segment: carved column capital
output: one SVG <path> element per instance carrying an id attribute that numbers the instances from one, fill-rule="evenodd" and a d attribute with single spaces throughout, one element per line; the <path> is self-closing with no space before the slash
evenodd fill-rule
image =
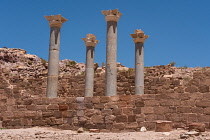
<path id="1" fill-rule="evenodd" d="M 144 43 L 145 41 L 149 36 L 144 34 L 144 32 L 140 29 L 138 29 L 134 31 L 134 34 L 130 34 L 132 38 L 135 38 L 133 39 L 134 43 Z"/>
<path id="2" fill-rule="evenodd" d="M 47 18 L 45 19 L 49 21 L 50 28 L 51 27 L 57 27 L 61 28 L 62 24 L 63 23 L 67 21 L 68 20 L 63 17 L 62 18 L 60 14 L 57 15 L 45 16 L 43 17 Z"/>
<path id="3" fill-rule="evenodd" d="M 113 21 L 118 22 L 119 19 L 122 15 L 123 14 L 119 12 L 118 9 L 113 9 L 115 10 L 105 10 L 101 12 L 105 15 L 105 19 L 108 23 L 108 21 Z"/>
<path id="4" fill-rule="evenodd" d="M 84 40 L 85 42 L 86 47 L 90 46 L 91 47 L 95 47 L 96 45 L 99 41 L 100 40 L 96 40 L 96 36 L 93 34 L 88 34 L 87 33 L 86 38 L 82 38 L 83 42 Z"/>

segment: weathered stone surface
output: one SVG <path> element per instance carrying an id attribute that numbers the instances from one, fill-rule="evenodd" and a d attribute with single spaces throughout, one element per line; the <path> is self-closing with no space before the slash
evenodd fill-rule
<path id="1" fill-rule="evenodd" d="M 205 132 L 205 124 L 203 123 L 192 123 L 190 124 L 189 125 L 189 131 L 194 131 L 192 130 L 199 132 Z"/>
<path id="2" fill-rule="evenodd" d="M 156 121 L 156 125 L 155 130 L 157 132 L 167 132 L 172 131 L 172 121 Z"/>

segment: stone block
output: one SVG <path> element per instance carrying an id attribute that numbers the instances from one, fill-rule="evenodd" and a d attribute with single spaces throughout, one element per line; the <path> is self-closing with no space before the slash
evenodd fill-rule
<path id="1" fill-rule="evenodd" d="M 156 121 L 156 125 L 155 130 L 157 132 L 168 132 L 172 131 L 172 121 Z"/>
<path id="2" fill-rule="evenodd" d="M 198 121 L 199 122 L 209 122 L 210 118 L 210 115 L 197 114 L 199 115 L 197 115 Z"/>
<path id="3" fill-rule="evenodd" d="M 45 117 L 52 117 L 53 116 L 53 112 L 42 112 L 42 116 Z"/>
<path id="4" fill-rule="evenodd" d="M 92 97 L 85 97 L 84 100 L 85 103 L 92 103 Z"/>
<path id="5" fill-rule="evenodd" d="M 131 129 L 131 130 L 135 129 L 135 131 L 138 127 L 138 123 L 137 122 L 133 122 L 131 123 L 127 123 L 125 128 L 127 129 Z"/>
<path id="6" fill-rule="evenodd" d="M 62 118 L 62 111 L 54 111 L 53 114 L 54 117 L 57 118 Z"/>
<path id="7" fill-rule="evenodd" d="M 76 111 L 63 111 L 62 114 L 64 118 L 70 118 L 74 116 L 75 114 L 76 116 Z"/>
<path id="8" fill-rule="evenodd" d="M 33 102 L 33 100 L 31 99 L 24 99 L 23 101 L 23 105 L 31 105 Z"/>
<path id="9" fill-rule="evenodd" d="M 63 124 L 63 119 L 62 118 L 60 119 L 55 119 L 55 120 L 54 124 L 59 125 Z"/>
<path id="10" fill-rule="evenodd" d="M 194 104 L 198 107 L 210 107 L 210 101 L 208 100 L 199 100 L 201 101 L 196 101 L 196 104 Z"/>
<path id="11" fill-rule="evenodd" d="M 26 109 L 26 105 L 18 105 L 17 108 L 19 111 L 25 111 Z"/>
<path id="12" fill-rule="evenodd" d="M 24 113 L 24 117 L 31 118 L 35 118 L 36 116 L 36 111 L 27 111 Z"/>
<path id="13" fill-rule="evenodd" d="M 17 109 L 17 105 L 12 105 L 10 106 L 6 106 L 8 107 L 2 106 L 1 105 L 0 112 L 5 111 L 16 111 Z"/>
<path id="14" fill-rule="evenodd" d="M 204 114 L 210 115 L 210 107 L 207 107 L 203 109 Z"/>
<path id="15" fill-rule="evenodd" d="M 131 100 L 131 95 L 120 95 L 119 97 L 121 101 L 126 101 L 126 102 Z"/>
<path id="16" fill-rule="evenodd" d="M 85 103 L 76 103 L 76 107 L 78 110 L 82 110 L 86 109 Z"/>
<path id="17" fill-rule="evenodd" d="M 169 99 L 162 99 L 164 100 L 160 100 L 159 102 L 161 106 L 173 106 L 174 104 L 173 105 L 173 100 Z"/>
<path id="18" fill-rule="evenodd" d="M 116 117 L 117 116 L 111 115 L 107 115 L 109 116 L 105 116 L 105 121 L 106 125 L 108 123 L 113 123 Z"/>
<path id="19" fill-rule="evenodd" d="M 68 110 L 68 105 L 64 104 L 59 104 L 59 111 L 64 111 Z"/>
<path id="20" fill-rule="evenodd" d="M 12 115 L 12 117 L 17 118 L 17 119 L 20 118 L 24 118 L 24 111 L 13 111 L 13 113 L 7 115 Z M 6 115 L 5 115 L 3 112 L 2 116 L 4 117 L 8 116 Z"/>
<path id="21" fill-rule="evenodd" d="M 35 126 L 45 126 L 47 124 L 45 120 L 32 120 L 32 125 Z"/>
<path id="22" fill-rule="evenodd" d="M 32 119 L 28 119 L 22 118 L 20 119 L 21 125 L 22 126 L 31 126 L 32 124 Z"/>
<path id="23" fill-rule="evenodd" d="M 179 106 L 186 106 L 190 107 L 195 106 L 195 101 L 190 99 L 191 100 L 186 100 L 180 101 L 181 105 Z"/>
<path id="24" fill-rule="evenodd" d="M 164 114 L 169 113 L 169 107 L 164 107 L 158 106 L 160 107 L 154 107 L 154 113 L 157 114 Z"/>
<path id="25" fill-rule="evenodd" d="M 195 113 L 189 113 L 188 116 L 188 122 L 197 122 L 198 118 L 197 120 L 197 114 Z"/>
<path id="26" fill-rule="evenodd" d="M 101 110 L 101 115 L 104 116 L 108 115 L 112 115 L 112 109 L 103 109 L 105 110 Z"/>
<path id="27" fill-rule="evenodd" d="M 100 98 L 100 102 L 103 103 L 108 103 L 109 101 L 109 97 L 107 96 L 101 96 Z"/>
<path id="28" fill-rule="evenodd" d="M 135 114 L 141 114 L 141 107 L 135 107 L 137 108 L 133 108 L 133 114 L 137 115 Z"/>
<path id="29" fill-rule="evenodd" d="M 142 107 L 141 109 L 141 113 L 146 114 L 153 114 L 154 112 L 154 107 Z"/>
<path id="30" fill-rule="evenodd" d="M 136 122 L 136 115 L 128 115 L 128 122 Z"/>
<path id="31" fill-rule="evenodd" d="M 84 103 L 84 99 L 86 98 L 82 97 L 76 97 L 76 103 Z"/>
<path id="32" fill-rule="evenodd" d="M 73 110 L 77 109 L 77 104 L 75 103 L 72 103 L 68 104 L 69 108 L 68 106 L 69 110 Z"/>
<path id="33" fill-rule="evenodd" d="M 37 109 L 36 105 L 27 105 L 26 108 L 27 110 L 36 111 Z"/>
<path id="34" fill-rule="evenodd" d="M 206 98 L 203 98 L 203 93 L 191 93 L 190 96 L 190 100 L 196 101 L 194 100 L 202 100 Z"/>
<path id="35" fill-rule="evenodd" d="M 83 125 L 87 122 L 87 118 L 85 117 L 79 117 L 78 120 L 79 125 Z"/>
<path id="36" fill-rule="evenodd" d="M 7 105 L 15 105 L 15 99 L 13 98 L 7 98 Z"/>
<path id="37" fill-rule="evenodd" d="M 189 124 L 189 131 L 194 131 L 201 132 L 205 132 L 205 124 L 203 123 L 193 123 Z"/>
<path id="38" fill-rule="evenodd" d="M 133 115 L 133 108 L 129 108 L 125 107 L 123 108 L 122 109 L 122 113 L 125 115 Z"/>
<path id="39" fill-rule="evenodd" d="M 121 115 L 122 113 L 122 109 L 120 108 L 116 108 L 118 109 L 113 109 L 112 112 L 113 115 Z"/>
<path id="40" fill-rule="evenodd" d="M 143 100 L 147 100 L 147 99 L 151 100 L 155 100 L 156 99 L 156 95 L 154 94 L 143 94 L 142 97 Z"/>
<path id="41" fill-rule="evenodd" d="M 46 111 L 47 107 L 47 105 L 36 105 L 37 110 L 44 111 Z"/>
<path id="42" fill-rule="evenodd" d="M 209 91 L 209 86 L 207 85 L 202 85 L 198 87 L 199 91 L 199 92 L 204 93 L 210 92 Z"/>
<path id="43" fill-rule="evenodd" d="M 145 121 L 155 121 L 156 119 L 156 115 L 154 114 L 148 114 L 146 115 L 145 116 Z"/>
<path id="44" fill-rule="evenodd" d="M 191 113 L 191 107 L 177 107 L 177 113 Z"/>
<path id="45" fill-rule="evenodd" d="M 76 102 L 76 98 L 74 97 L 66 97 L 66 101 L 65 102 L 66 104 L 75 103 Z"/>
<path id="46" fill-rule="evenodd" d="M 61 104 L 65 104 L 66 103 L 66 99 L 64 98 L 49 98 L 44 100 L 48 101 L 47 100 L 51 103 L 49 104 L 59 104 L 57 103 Z"/>
<path id="47" fill-rule="evenodd" d="M 180 115 L 177 113 L 168 113 L 166 114 L 165 115 L 165 119 L 171 121 L 175 122 L 179 122 L 180 120 Z"/>
<path id="48" fill-rule="evenodd" d="M 109 102 L 116 102 L 120 100 L 119 96 L 110 96 L 109 100 L 111 101 Z"/>
<path id="49" fill-rule="evenodd" d="M 144 122 L 145 120 L 145 115 L 143 114 L 139 114 L 141 115 L 136 115 L 136 121 L 139 122 Z"/>
<path id="50" fill-rule="evenodd" d="M 126 101 L 119 101 L 116 103 L 119 108 L 126 107 L 127 105 Z"/>
<path id="51" fill-rule="evenodd" d="M 135 106 L 138 107 L 144 107 L 145 105 L 143 100 L 136 100 L 135 102 Z"/>
<path id="52" fill-rule="evenodd" d="M 92 133 L 99 133 L 100 131 L 100 129 L 89 129 L 89 132 Z"/>
<path id="53" fill-rule="evenodd" d="M 104 121 L 103 116 L 99 115 L 94 115 L 91 117 L 91 121 L 94 123 L 104 123 Z"/>
<path id="54" fill-rule="evenodd" d="M 127 115 L 117 115 L 115 119 L 116 123 L 127 122 L 128 120 L 128 119 Z"/>
<path id="55" fill-rule="evenodd" d="M 158 100 L 145 100 L 144 102 L 145 106 L 159 106 L 159 104 L 160 104 Z"/>
<path id="56" fill-rule="evenodd" d="M 59 106 L 56 104 L 50 104 L 52 105 L 48 105 L 47 108 L 49 110 L 59 110 Z"/>
<path id="57" fill-rule="evenodd" d="M 191 109 L 192 113 L 203 114 L 204 113 L 204 109 L 201 107 L 192 107 Z"/>
<path id="58" fill-rule="evenodd" d="M 94 107 L 96 109 L 104 109 L 104 103 L 97 103 L 99 104 L 95 104 Z"/>
<path id="59" fill-rule="evenodd" d="M 118 105 L 114 102 L 107 102 L 109 103 L 105 103 L 105 109 L 114 109 L 118 108 Z"/>
<path id="60" fill-rule="evenodd" d="M 185 88 L 185 92 L 194 93 L 198 91 L 198 88 L 195 86 L 190 86 Z"/>
<path id="61" fill-rule="evenodd" d="M 124 130 L 125 128 L 125 124 L 123 123 L 117 123 L 113 124 L 113 126 L 115 129 Z"/>
<path id="62" fill-rule="evenodd" d="M 206 100 L 210 100 L 210 93 L 203 93 L 203 98 Z"/>
<path id="63" fill-rule="evenodd" d="M 12 121 L 11 119 L 8 125 L 16 126 L 20 126 L 21 124 L 21 123 L 20 119 L 13 119 Z"/>
<path id="64" fill-rule="evenodd" d="M 100 97 L 99 96 L 90 97 L 92 98 L 92 103 L 93 103 L 95 104 L 100 103 Z"/>
<path id="65" fill-rule="evenodd" d="M 81 117 L 84 116 L 84 110 L 77 110 L 77 116 Z"/>

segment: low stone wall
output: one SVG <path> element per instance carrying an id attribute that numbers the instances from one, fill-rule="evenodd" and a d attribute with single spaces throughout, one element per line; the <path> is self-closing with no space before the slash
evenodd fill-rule
<path id="1" fill-rule="evenodd" d="M 186 69 L 182 68 L 178 68 L 167 66 L 155 66 L 150 68 L 145 68 L 145 94 L 155 94 L 178 93 L 193 93 L 197 92 L 202 93 L 210 93 L 210 68 L 190 68 Z M 34 77 L 25 77 L 21 74 L 17 73 L 17 75 L 11 75 L 10 71 L 5 72 L 0 67 L 0 90 L 3 89 L 8 94 L 21 97 L 23 96 L 44 97 L 46 96 L 47 77 L 45 75 Z M 84 96 L 85 79 L 83 75 L 72 76 L 70 75 L 60 75 L 59 78 L 58 97 L 80 97 Z M 130 69 L 126 71 L 119 71 L 117 77 L 117 95 L 134 95 L 134 73 L 133 69 Z M 94 96 L 105 96 L 105 74 L 95 73 L 94 82 Z"/>
<path id="2" fill-rule="evenodd" d="M 155 127 L 155 120 L 167 120 L 173 122 L 173 127 L 185 127 L 192 122 L 200 122 L 205 123 L 207 128 L 209 127 L 210 113 L 210 93 L 185 93 L 155 94 L 133 95 L 122 95 L 110 97 L 103 96 L 85 97 L 51 98 L 53 99 L 43 98 L 23 97 L 21 98 L 9 97 L 1 92 L 0 93 L 0 119 L 2 122 L 4 128 L 19 128 L 37 126 L 51 126 L 63 129 L 68 129 L 75 130 L 81 127 L 88 129 L 96 128 L 102 131 L 139 130 L 143 125 L 149 130 L 153 130 Z"/>

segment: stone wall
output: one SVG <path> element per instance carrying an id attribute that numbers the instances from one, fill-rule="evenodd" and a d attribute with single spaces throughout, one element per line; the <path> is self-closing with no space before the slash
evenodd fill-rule
<path id="1" fill-rule="evenodd" d="M 26 51 L 21 49 L 16 49 L 0 48 L 0 89 L 5 90 L 8 94 L 17 96 L 22 97 L 22 96 L 37 97 L 45 97 L 46 91 L 47 67 L 48 65 L 46 61 L 34 55 L 26 54 Z M 144 71 L 145 75 L 145 94 L 151 94 L 174 93 L 192 93 L 197 92 L 204 93 L 209 92 L 210 80 L 210 68 L 208 67 L 200 68 L 174 67 L 170 65 L 161 65 L 163 66 L 145 67 Z M 59 62 L 60 73 L 59 76 L 59 88 L 58 93 L 59 97 L 84 97 L 84 79 L 84 75 L 85 63 L 76 63 L 75 61 L 67 60 L 63 60 Z M 117 65 L 118 70 L 117 77 L 117 95 L 134 95 L 134 69 L 125 67 L 119 63 Z M 99 67 L 95 65 L 94 92 L 94 96 L 104 96 L 105 92 L 105 67 Z"/>
<path id="2" fill-rule="evenodd" d="M 205 93 L 209 92 L 210 80 L 210 68 L 179 68 L 168 66 L 154 66 L 156 67 L 145 68 L 145 94 L 151 94 L 174 93 L 194 93 L 196 92 Z M 14 94 L 17 96 L 46 97 L 46 75 L 39 75 L 36 77 L 23 77 L 21 74 L 11 75 L 10 71 L 4 71 L 0 68 L 0 87 L 4 90 L 9 94 Z M 59 97 L 84 97 L 84 81 L 85 83 L 84 75 L 79 75 L 73 76 L 66 74 L 59 76 L 59 88 L 58 93 Z M 131 69 L 119 71 L 117 77 L 117 95 L 134 95 L 134 71 L 130 68 Z M 96 73 L 94 80 L 94 96 L 104 96 L 105 90 L 105 73 Z"/>
<path id="3" fill-rule="evenodd" d="M 103 96 L 85 97 L 51 98 L 53 99 L 43 98 L 23 98 L 8 97 L 1 90 L 0 103 L 0 119 L 3 124 L 3 128 L 17 128 L 37 126 L 51 126 L 64 129 L 71 129 L 75 130 L 81 127 L 88 129 L 96 128 L 102 131 L 111 131 L 130 130 L 128 131 L 138 130 L 144 125 L 149 131 L 154 129 L 156 120 L 164 120 L 173 121 L 173 128 L 181 127 L 185 127 L 192 122 L 200 122 L 205 123 L 207 128 L 209 128 L 210 110 L 210 93 L 186 93 L 178 94 L 180 93 L 157 94 L 131 95 L 122 95 L 110 97 Z"/>

